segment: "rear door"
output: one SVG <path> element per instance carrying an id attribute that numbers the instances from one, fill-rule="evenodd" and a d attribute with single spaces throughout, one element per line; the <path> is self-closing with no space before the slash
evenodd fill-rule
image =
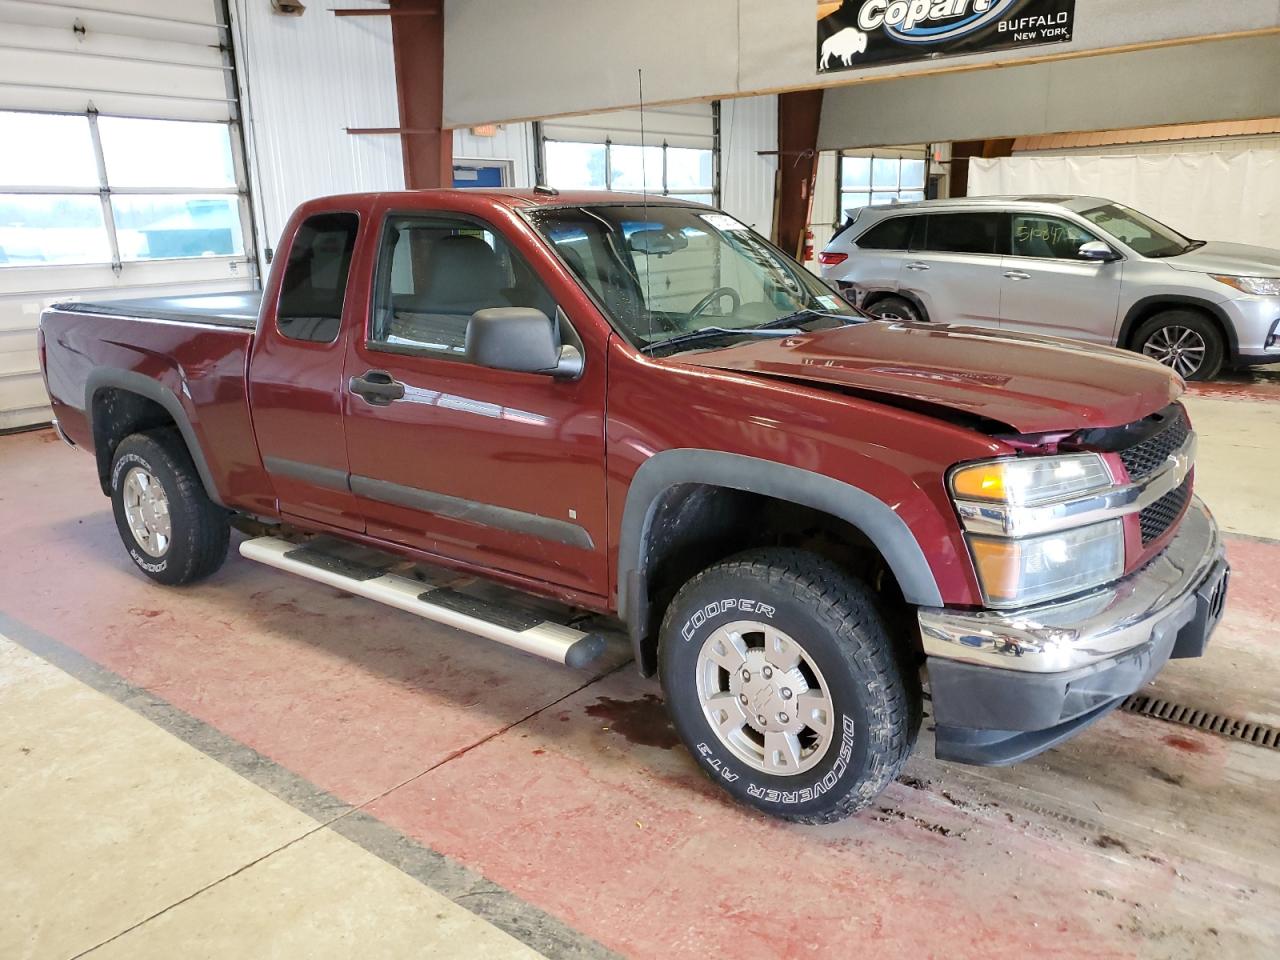
<path id="1" fill-rule="evenodd" d="M 551 289 L 573 281 L 537 271 L 494 225 L 462 213 L 389 213 L 382 224 L 370 316 L 349 346 L 343 391 L 351 481 L 371 535 L 448 558 L 601 595 L 607 592 L 603 427 L 605 375 L 603 344 L 585 342 L 585 372 L 577 381 L 485 368 L 468 363 L 465 346 L 467 324 L 475 310 L 506 306 L 534 307 L 556 318 L 561 299 Z M 561 312 L 562 339 L 574 340 L 573 319 Z M 368 390 L 369 383 L 389 385 L 386 397 Z"/>
<path id="2" fill-rule="evenodd" d="M 923 303 L 931 321 L 991 326 L 999 326 L 999 311 L 1004 213 L 983 211 L 956 211 L 923 216 L 913 231 L 909 250 L 899 277 L 899 289 L 910 293 Z"/>
<path id="3" fill-rule="evenodd" d="M 867 230 L 853 242 L 848 269 L 843 276 L 861 291 L 897 291 L 904 262 L 906 258 L 913 224 L 923 218 L 903 215 L 886 219 Z"/>
<path id="4" fill-rule="evenodd" d="M 346 295 L 361 217 L 355 210 L 312 214 L 298 224 L 288 248 L 277 255 L 288 256 L 274 312 L 264 295 L 262 321 L 256 335 L 249 370 L 249 388 L 254 431 L 282 513 L 350 530 L 363 530 L 364 519 L 347 484 L 348 464 L 342 417 L 342 379 L 347 333 L 353 327 L 361 298 Z"/>
<path id="5" fill-rule="evenodd" d="M 1122 260 L 1106 262 L 1081 259 L 1077 254 L 1081 245 L 1101 239 L 1081 225 L 1062 217 L 1034 212 L 1011 212 L 1009 219 L 1009 254 L 1004 260 L 1001 282 L 1001 328 L 1075 339 L 1103 345 L 1115 344 L 1119 301 L 1124 265 Z"/>

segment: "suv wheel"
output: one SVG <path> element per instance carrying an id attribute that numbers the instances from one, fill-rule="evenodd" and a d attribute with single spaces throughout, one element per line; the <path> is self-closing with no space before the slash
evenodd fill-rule
<path id="1" fill-rule="evenodd" d="M 884 320 L 896 320 L 910 322 L 920 322 L 925 319 L 920 309 L 910 301 L 905 298 L 897 296 L 887 296 L 873 302 L 865 311 Z"/>
<path id="2" fill-rule="evenodd" d="M 111 472 L 111 496 L 118 532 L 134 564 L 150 578 L 166 585 L 186 584 L 206 577 L 219 569 L 228 552 L 230 532 L 228 513 L 209 499 L 179 433 L 166 429 L 131 435 L 121 442 L 114 453 Z"/>
<path id="3" fill-rule="evenodd" d="M 902 665 L 869 588 L 812 554 L 793 550 L 771 549 L 750 552 L 708 568 L 682 587 L 667 611 L 660 638 L 660 672 L 669 710 L 679 735 L 706 774 L 736 798 L 772 816 L 807 823 L 834 822 L 866 806 L 893 780 L 912 747 L 920 721 L 921 699 L 914 672 Z"/>
<path id="4" fill-rule="evenodd" d="M 1189 310 L 1169 310 L 1150 318 L 1139 327 L 1133 341 L 1135 349 L 1171 368 L 1188 381 L 1210 380 L 1219 372 L 1225 356 L 1225 343 L 1215 324 L 1201 313 Z"/>

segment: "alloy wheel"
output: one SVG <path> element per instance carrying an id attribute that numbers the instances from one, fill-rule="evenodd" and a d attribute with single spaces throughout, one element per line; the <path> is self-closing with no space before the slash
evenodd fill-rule
<path id="1" fill-rule="evenodd" d="M 1199 332 L 1184 326 L 1170 325 L 1156 329 L 1142 346 L 1142 353 L 1173 369 L 1185 379 L 1192 377 L 1200 368 L 1204 361 L 1207 350 L 1207 346 L 1203 337 Z"/>
<path id="2" fill-rule="evenodd" d="M 138 546 L 150 556 L 158 558 L 163 556 L 168 549 L 172 538 L 168 497 L 158 479 L 142 467 L 134 466 L 127 473 L 123 484 L 122 497 L 125 516 L 129 528 Z"/>

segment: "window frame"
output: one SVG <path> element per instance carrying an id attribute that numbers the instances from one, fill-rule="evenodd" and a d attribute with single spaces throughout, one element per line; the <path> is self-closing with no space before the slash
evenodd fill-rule
<path id="1" fill-rule="evenodd" d="M 543 276 L 519 251 L 508 235 L 494 224 L 476 215 L 450 210 L 394 209 L 385 211 L 378 226 L 377 250 L 373 267 L 363 334 L 360 341 L 364 349 L 371 352 L 460 364 L 477 369 L 492 369 L 474 364 L 465 354 L 454 354 L 419 346 L 391 343 L 373 338 L 373 328 L 383 278 L 389 285 L 395 250 L 388 242 L 391 222 L 399 217 L 422 220 L 454 220 L 492 233 L 507 245 L 509 257 L 518 258 L 546 291 L 555 308 L 551 319 L 559 334 L 561 346 L 571 344 L 582 350 L 581 340 L 569 321 L 566 313 Z"/>
<path id="2" fill-rule="evenodd" d="M 929 149 L 924 158 L 909 156 L 877 156 L 873 153 L 863 156 L 846 155 L 843 151 L 837 151 L 835 169 L 835 201 L 836 207 L 834 224 L 845 222 L 848 217 L 843 199 L 845 195 L 866 193 L 868 200 L 866 207 L 890 207 L 906 203 L 922 202 L 928 199 L 929 169 Z M 868 184 L 866 191 L 844 188 L 844 163 L 850 160 L 868 160 Z M 876 189 L 874 185 L 874 165 L 877 160 L 892 160 L 898 165 L 895 190 Z M 924 163 L 923 183 L 918 189 L 914 187 L 904 188 L 902 180 L 902 166 L 905 161 L 915 161 Z M 874 203 L 870 199 L 878 193 L 894 193 L 897 203 Z M 902 200 L 903 189 L 907 192 L 919 192 L 922 196 L 920 200 Z"/>
<path id="3" fill-rule="evenodd" d="M 87 121 L 97 178 L 97 184 L 80 186 L 0 184 L 0 195 L 37 196 L 95 196 L 99 198 L 110 259 L 107 263 L 118 276 L 125 265 L 210 259 L 256 262 L 257 257 L 252 209 L 250 205 L 248 179 L 240 139 L 233 129 L 234 121 L 194 120 L 170 117 L 148 117 L 120 114 L 102 114 L 92 108 L 82 113 L 63 111 L 2 108 L 0 113 L 37 114 L 79 118 Z M 99 123 L 100 115 L 112 119 L 133 119 L 183 123 L 203 123 L 227 128 L 232 164 L 233 185 L 217 187 L 178 186 L 174 187 L 134 187 L 112 186 L 109 180 Z M 214 257 L 190 256 L 186 257 L 122 258 L 116 216 L 112 198 L 127 196 L 178 196 L 201 197 L 225 196 L 235 198 L 241 251 Z M 0 271 L 7 268 L 28 269 L 44 266 L 71 267 L 101 264 L 100 259 L 44 264 L 0 264 Z"/>
<path id="4" fill-rule="evenodd" d="M 616 190 L 613 185 L 612 149 L 621 146 L 660 150 L 662 158 L 661 192 L 649 190 L 649 195 L 686 199 L 710 196 L 711 202 L 706 205 L 719 209 L 721 197 L 719 169 L 720 163 L 718 135 L 713 135 L 713 144 L 708 147 L 689 147 L 678 144 L 673 145 L 664 140 L 659 144 L 616 143 L 607 137 L 603 141 L 573 140 L 562 140 L 544 136 L 540 137 L 538 146 L 544 170 L 546 165 L 546 143 L 578 143 L 604 147 L 605 192 L 642 193 L 646 191 L 626 190 Z M 668 174 L 668 149 L 704 150 L 711 155 L 711 182 L 706 189 L 670 189 Z M 596 189 L 588 188 L 566 187 L 560 189 Z M 702 202 L 700 199 L 689 202 Z"/>

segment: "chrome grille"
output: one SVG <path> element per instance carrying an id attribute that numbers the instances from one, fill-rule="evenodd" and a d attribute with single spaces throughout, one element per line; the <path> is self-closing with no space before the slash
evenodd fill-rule
<path id="1" fill-rule="evenodd" d="M 1144 547 L 1160 537 L 1175 523 L 1182 514 L 1191 496 L 1191 480 L 1189 476 L 1181 485 L 1139 512 L 1139 518 L 1142 543 Z"/>
<path id="2" fill-rule="evenodd" d="M 1139 481 L 1156 472 L 1165 462 L 1170 454 L 1182 447 L 1190 432 L 1190 426 L 1184 411 L 1178 406 L 1168 425 L 1152 436 L 1118 452 L 1132 481 Z"/>

